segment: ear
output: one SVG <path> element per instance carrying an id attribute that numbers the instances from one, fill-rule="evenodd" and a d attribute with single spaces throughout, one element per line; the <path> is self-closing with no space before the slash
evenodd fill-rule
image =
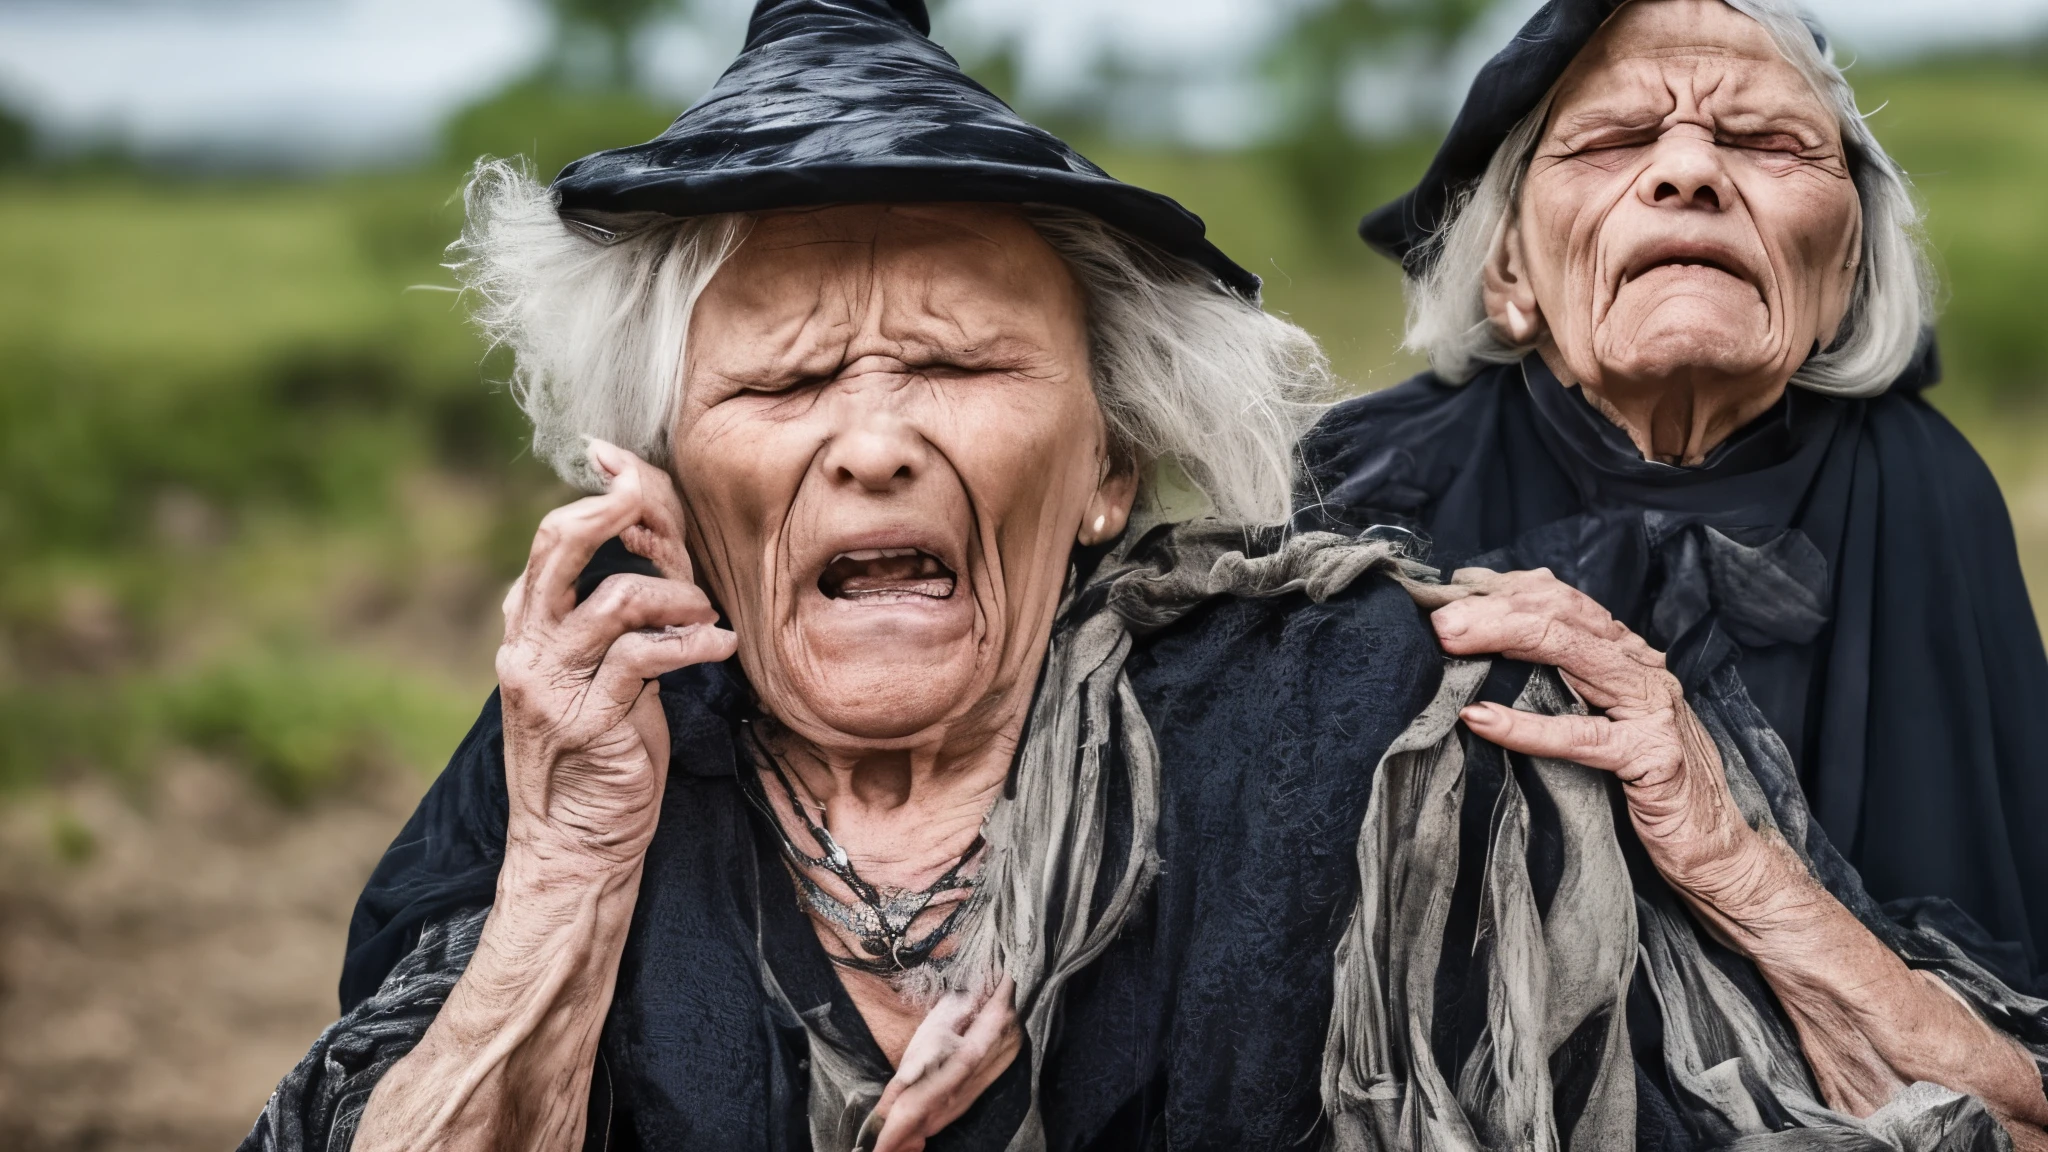
<path id="1" fill-rule="evenodd" d="M 1841 337 L 1841 330 L 1861 276 L 1863 223 L 1861 208 L 1859 202 L 1854 225 L 1850 231 L 1842 261 L 1838 268 L 1831 270 L 1831 287 L 1816 342 L 1823 349 L 1832 349 Z"/>
<path id="2" fill-rule="evenodd" d="M 1524 348 L 1536 346 L 1548 328 L 1528 277 L 1519 223 L 1511 217 L 1504 217 L 1496 233 L 1483 275 L 1483 300 L 1488 320 L 1511 347 Z"/>
<path id="3" fill-rule="evenodd" d="M 1138 482 L 1138 468 L 1132 464 L 1111 464 L 1085 510 L 1076 541 L 1083 545 L 1095 545 L 1114 538 L 1125 529 L 1136 497 Z"/>

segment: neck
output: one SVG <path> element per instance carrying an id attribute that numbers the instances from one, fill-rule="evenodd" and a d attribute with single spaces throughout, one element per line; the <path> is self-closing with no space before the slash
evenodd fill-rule
<path id="1" fill-rule="evenodd" d="M 1768 410 L 1784 394 L 1785 381 L 1735 379 L 1708 371 L 1687 370 L 1653 378 L 1604 378 L 1598 381 L 1578 379 L 1553 344 L 1547 342 L 1540 351 L 1545 363 L 1563 384 L 1580 386 L 1589 402 L 1610 421 L 1623 430 L 1646 460 L 1681 466 L 1697 466 L 1727 438 Z"/>
<path id="2" fill-rule="evenodd" d="M 816 819 L 864 869 L 879 869 L 874 879 L 911 887 L 923 872 L 949 864 L 974 840 L 988 811 L 1003 790 L 1023 728 L 1028 698 L 1007 721 L 971 740 L 942 740 L 908 748 L 872 748 L 853 742 L 820 745 L 773 721 L 764 722 L 761 733 L 768 748 L 785 766 Z"/>

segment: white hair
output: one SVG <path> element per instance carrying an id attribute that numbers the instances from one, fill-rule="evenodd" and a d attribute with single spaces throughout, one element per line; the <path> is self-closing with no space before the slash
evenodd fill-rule
<path id="1" fill-rule="evenodd" d="M 480 161 L 466 191 L 468 222 L 450 266 L 476 298 L 476 318 L 489 338 L 515 354 L 511 391 L 534 425 L 534 452 L 573 485 L 592 487 L 584 445 L 588 437 L 604 438 L 669 467 L 692 309 L 703 289 L 746 236 L 751 218 L 734 214 L 681 218 L 648 215 L 614 222 L 616 231 L 563 222 L 548 191 L 512 162 Z M 1028 205 L 1027 218 L 1074 273 L 1086 301 L 1093 385 L 1121 462 L 1175 465 L 1221 516 L 1255 522 L 1281 522 L 1289 512 L 1297 468 L 1296 441 L 1320 414 L 1332 387 L 1325 357 L 1307 332 L 1222 289 L 1213 276 L 1076 210 Z"/>
<path id="2" fill-rule="evenodd" d="M 1879 144 L 1855 104 L 1854 95 L 1831 51 L 1818 44 L 1813 23 L 1789 0 L 1724 0 L 1729 6 L 1760 23 L 1836 116 L 1863 216 L 1860 262 L 1848 309 L 1834 344 L 1808 359 L 1791 378 L 1791 384 L 1835 396 L 1862 397 L 1881 393 L 1906 369 L 1916 353 L 1922 328 L 1933 317 L 1935 281 L 1921 242 L 1921 214 L 1904 173 Z M 1480 182 L 1453 207 L 1434 240 L 1433 263 L 1408 280 L 1409 310 L 1405 347 L 1426 355 L 1438 376 L 1462 384 L 1487 364 L 1519 361 L 1532 348 L 1514 346 L 1488 319 L 1483 296 L 1484 272 L 1510 214 L 1518 208 L 1524 178 L 1554 104 L 1555 89 L 1504 140 Z"/>

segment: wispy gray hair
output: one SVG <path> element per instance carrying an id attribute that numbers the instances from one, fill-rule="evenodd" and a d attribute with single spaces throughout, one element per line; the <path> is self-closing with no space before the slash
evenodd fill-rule
<path id="1" fill-rule="evenodd" d="M 1789 0 L 1724 0 L 1729 6 L 1759 22 L 1836 116 L 1863 214 L 1861 261 L 1848 310 L 1835 344 L 1808 359 L 1790 380 L 1793 385 L 1836 396 L 1859 397 L 1880 394 L 1905 370 L 1915 353 L 1923 325 L 1932 318 L 1935 280 L 1921 242 L 1921 214 L 1904 173 L 1883 149 L 1857 109 L 1852 91 L 1831 51 L 1816 41 L 1816 26 Z M 1524 178 L 1554 104 L 1555 90 L 1503 142 L 1482 179 L 1453 211 L 1437 238 L 1433 264 L 1408 281 L 1409 311 L 1405 347 L 1426 356 L 1439 376 L 1462 384 L 1490 363 L 1517 362 L 1532 348 L 1515 346 L 1486 318 L 1482 276 L 1504 222 L 1519 205 Z"/>
<path id="2" fill-rule="evenodd" d="M 468 222 L 449 265 L 475 297 L 475 317 L 490 339 L 515 354 L 510 389 L 534 425 L 534 451 L 572 484 L 592 488 L 583 441 L 597 436 L 633 450 L 657 465 L 669 466 L 692 309 L 703 290 L 747 235 L 750 217 L 734 214 L 684 218 L 650 216 L 614 221 L 610 230 L 564 222 L 548 191 L 512 162 L 488 160 L 478 164 L 466 191 Z M 1086 300 L 1094 388 L 1118 453 L 1135 463 L 1165 462 L 1178 468 L 1218 515 L 1254 523 L 1285 520 L 1297 473 L 1296 441 L 1320 414 L 1332 388 L 1326 358 L 1307 332 L 1220 288 L 1212 276 L 1075 210 L 1030 205 L 1027 218 L 1074 273 Z"/>

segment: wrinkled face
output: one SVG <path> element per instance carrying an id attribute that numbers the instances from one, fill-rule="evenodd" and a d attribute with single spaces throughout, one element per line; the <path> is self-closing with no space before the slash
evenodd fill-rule
<path id="1" fill-rule="evenodd" d="M 1064 263 L 1014 209 L 959 205 L 848 206 L 765 216 L 701 296 L 693 315 L 674 449 L 700 580 L 733 622 L 742 663 L 771 714 L 819 744 L 912 747 L 980 723 L 1028 698 L 1075 541 L 1107 513 L 1114 533 L 1128 508 L 1128 483 L 1111 473 L 1106 428 L 1091 387 L 1083 297 Z"/>
<path id="2" fill-rule="evenodd" d="M 1759 24 L 1717 0 L 1636 0 L 1613 17 L 1567 72 L 1528 174 L 1518 220 L 1507 237 L 1557 351 L 1580 381 L 1611 387 L 1695 371 L 1779 389 L 1815 348 L 1830 344 L 1848 306 L 1862 219 L 1836 118 Z"/>

